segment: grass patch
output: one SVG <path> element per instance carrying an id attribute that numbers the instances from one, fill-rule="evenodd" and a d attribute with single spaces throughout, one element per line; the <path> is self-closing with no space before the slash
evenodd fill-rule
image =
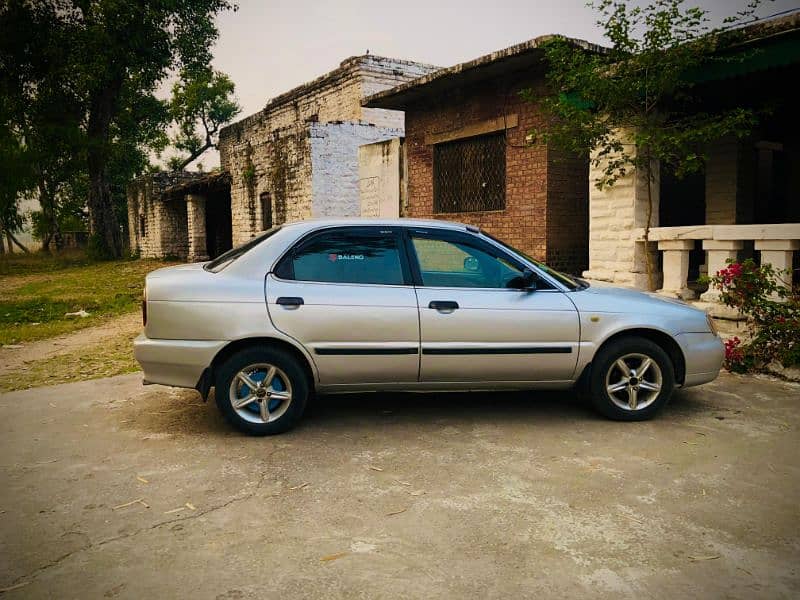
<path id="1" fill-rule="evenodd" d="M 132 344 L 137 332 L 128 332 L 106 340 L 95 345 L 68 353 L 29 363 L 25 367 L 0 375 L 0 392 L 16 391 L 37 387 L 113 376 L 138 371 L 139 367 L 134 358 Z"/>
<path id="2" fill-rule="evenodd" d="M 93 262 L 82 253 L 71 252 L 55 256 L 43 254 L 3 256 L 0 260 L 0 344 L 12 344 L 44 339 L 102 323 L 108 318 L 139 310 L 145 274 L 170 263 L 158 260 L 124 260 Z M 88 311 L 89 317 L 65 317 L 66 312 Z"/>

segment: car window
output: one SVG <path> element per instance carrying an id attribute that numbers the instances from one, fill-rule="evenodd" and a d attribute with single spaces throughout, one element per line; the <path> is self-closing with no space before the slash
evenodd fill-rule
<path id="1" fill-rule="evenodd" d="M 411 239 L 418 261 L 423 285 L 437 287 L 500 288 L 511 288 L 519 286 L 523 273 L 521 267 L 481 244 L 470 240 L 467 236 L 443 238 L 429 235 L 419 235 L 411 231 Z"/>
<path id="2" fill-rule="evenodd" d="M 503 247 L 525 258 L 563 285 L 568 289 L 572 291 L 588 288 L 589 286 L 588 282 L 576 277 L 571 276 L 556 270 L 541 262 L 533 258 L 524 252 L 513 247 L 486 232 L 480 232 L 485 236 L 489 238 Z"/>
<path id="3" fill-rule="evenodd" d="M 279 231 L 281 229 L 280 225 L 272 228 L 260 235 L 226 252 L 205 264 L 203 268 L 208 271 L 216 273 L 220 271 L 249 251 Z"/>
<path id="4" fill-rule="evenodd" d="M 368 231 L 335 230 L 315 235 L 310 240 L 303 242 L 287 258 L 288 264 L 279 266 L 278 271 L 279 276 L 296 280 L 335 283 L 402 285 L 404 280 L 398 241 L 396 235 L 391 231 Z"/>

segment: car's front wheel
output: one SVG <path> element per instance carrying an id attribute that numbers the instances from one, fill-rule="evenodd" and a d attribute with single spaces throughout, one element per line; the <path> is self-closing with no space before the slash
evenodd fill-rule
<path id="1" fill-rule="evenodd" d="M 302 367 L 292 355 L 278 349 L 266 348 L 248 348 L 234 354 L 223 363 L 216 373 L 215 392 L 218 408 L 228 421 L 241 431 L 253 435 L 270 435 L 284 432 L 294 427 L 304 413 L 309 393 L 308 379 Z"/>
<path id="2" fill-rule="evenodd" d="M 648 339 L 639 337 L 627 337 L 613 341 L 599 351 L 593 362 L 590 383 L 590 392 L 592 403 L 599 412 L 612 419 L 627 421 L 636 421 L 650 419 L 669 401 L 675 386 L 674 367 L 668 355 L 659 345 Z"/>

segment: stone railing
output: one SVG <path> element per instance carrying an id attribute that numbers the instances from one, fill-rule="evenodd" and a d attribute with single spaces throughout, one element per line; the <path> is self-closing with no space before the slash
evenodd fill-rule
<path id="1" fill-rule="evenodd" d="M 776 270 L 792 270 L 792 254 L 800 248 L 800 223 L 785 223 L 781 224 L 737 225 L 706 225 L 651 228 L 648 240 L 656 244 L 663 257 L 662 265 L 663 283 L 660 294 L 687 299 L 694 298 L 694 291 L 688 288 L 689 253 L 696 248 L 697 239 L 702 241 L 702 248 L 706 253 L 707 272 L 712 275 L 726 267 L 728 259 L 736 260 L 739 251 L 743 249 L 744 241 L 752 240 L 755 244 L 755 250 L 760 252 L 761 263 L 771 263 Z M 705 301 L 717 301 L 719 296 L 715 290 L 709 290 L 700 297 Z M 638 239 L 642 241 L 644 232 L 640 230 Z"/>

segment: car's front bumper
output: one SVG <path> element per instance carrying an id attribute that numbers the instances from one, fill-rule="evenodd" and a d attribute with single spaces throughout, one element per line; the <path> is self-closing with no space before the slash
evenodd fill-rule
<path id="1" fill-rule="evenodd" d="M 144 370 L 144 383 L 154 383 L 178 387 L 196 388 L 204 370 L 210 365 L 217 354 L 228 342 L 224 341 L 150 339 L 141 333 L 134 341 L 134 356 Z"/>
<path id="2" fill-rule="evenodd" d="M 676 336 L 676 340 L 681 347 L 685 358 L 685 375 L 683 387 L 689 387 L 712 381 L 718 376 L 724 360 L 724 343 L 717 335 L 710 333 L 683 333 Z"/>

